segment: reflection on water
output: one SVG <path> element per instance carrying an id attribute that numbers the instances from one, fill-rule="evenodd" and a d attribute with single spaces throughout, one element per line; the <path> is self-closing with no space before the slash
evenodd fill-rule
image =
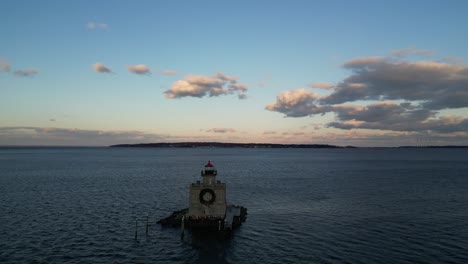
<path id="1" fill-rule="evenodd" d="M 192 248 L 198 252 L 198 261 L 202 263 L 228 263 L 227 259 L 230 249 L 230 239 L 225 239 L 219 236 L 214 236 L 204 233 L 195 233 L 191 232 L 189 237 L 185 239 L 187 239 L 188 243 Z"/>

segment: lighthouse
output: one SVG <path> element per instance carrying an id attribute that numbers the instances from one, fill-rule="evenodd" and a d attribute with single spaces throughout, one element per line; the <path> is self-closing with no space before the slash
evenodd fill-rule
<path id="1" fill-rule="evenodd" d="M 198 231 L 224 235 L 230 235 L 232 230 L 240 226 L 246 219 L 248 210 L 244 207 L 231 204 L 227 206 L 226 197 L 226 185 L 216 179 L 217 175 L 217 170 L 210 161 L 201 169 L 201 175 L 202 179 L 191 184 L 189 190 L 189 208 L 183 209 L 178 211 L 174 211 L 170 216 L 162 219 L 156 222 L 164 226 L 181 227 L 183 232 L 184 228 L 188 228 L 194 231 Z"/>
<path id="2" fill-rule="evenodd" d="M 187 214 L 188 217 L 194 219 L 209 219 L 213 220 L 218 219 L 224 219 L 226 214 L 226 184 L 216 180 L 217 170 L 209 160 L 208 162 L 201 171 L 202 181 L 198 181 L 190 185 L 189 204 L 189 210 Z"/>

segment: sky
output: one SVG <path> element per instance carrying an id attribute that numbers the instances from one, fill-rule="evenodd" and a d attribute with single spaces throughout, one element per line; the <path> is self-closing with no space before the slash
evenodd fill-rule
<path id="1" fill-rule="evenodd" d="M 332 144 L 343 146 L 468 145 L 468 28 L 468 1 L 197 1 L 18 1 L 2 1 L 0 14 L 0 145 L 104 146 L 123 143 L 206 141 L 252 143 Z"/>

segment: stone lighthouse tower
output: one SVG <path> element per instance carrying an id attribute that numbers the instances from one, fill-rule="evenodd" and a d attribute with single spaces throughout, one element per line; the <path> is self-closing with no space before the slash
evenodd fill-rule
<path id="1" fill-rule="evenodd" d="M 179 211 L 175 211 L 171 216 L 157 221 L 162 225 L 175 227 L 180 225 L 182 230 L 187 227 L 194 231 L 208 232 L 225 235 L 229 235 L 233 229 L 239 227 L 242 223 L 246 221 L 247 213 L 247 209 L 241 206 L 231 205 L 227 206 L 226 201 L 226 184 L 216 180 L 217 170 L 209 160 L 201 172 L 202 180 L 191 184 L 189 190 L 189 209 L 184 209 Z"/>
<path id="2" fill-rule="evenodd" d="M 187 216 L 193 219 L 224 219 L 226 214 L 226 185 L 216 180 L 217 172 L 216 168 L 209 161 L 201 171 L 202 180 L 191 184 L 190 188 L 189 203 L 189 209 Z"/>

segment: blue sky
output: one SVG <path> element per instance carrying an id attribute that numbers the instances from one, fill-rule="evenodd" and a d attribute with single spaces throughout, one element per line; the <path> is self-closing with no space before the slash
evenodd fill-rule
<path id="1" fill-rule="evenodd" d="M 468 144 L 468 56 L 467 1 L 461 1 L 144 1 L 4 1 L 0 12 L 3 22 L 0 26 L 0 145 L 106 145 L 120 143 L 195 141 L 304 143 L 325 143 L 341 145 L 372 146 Z"/>

